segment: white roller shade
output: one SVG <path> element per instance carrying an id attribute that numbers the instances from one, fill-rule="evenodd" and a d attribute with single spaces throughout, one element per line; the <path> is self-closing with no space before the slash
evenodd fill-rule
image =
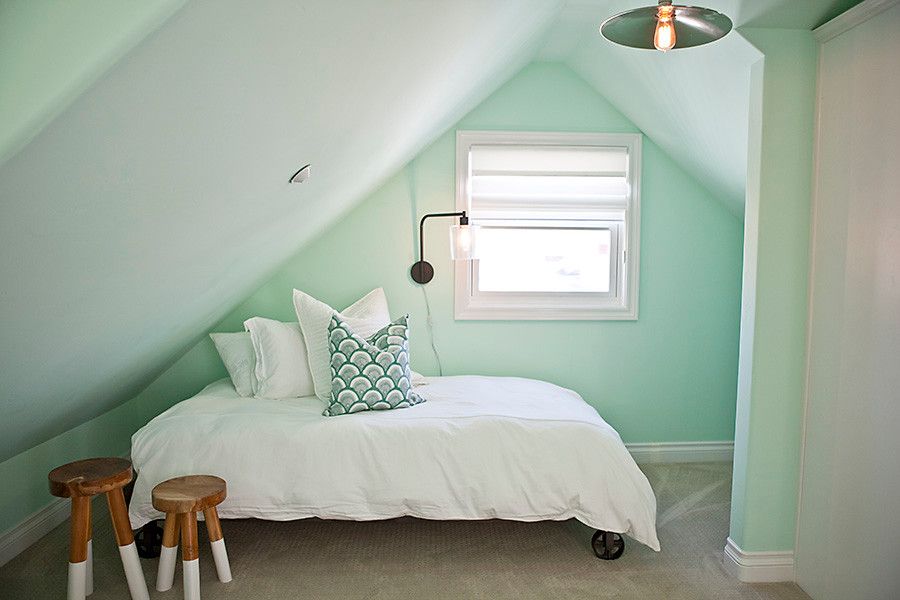
<path id="1" fill-rule="evenodd" d="M 533 212 L 537 215 L 550 212 L 579 213 L 607 213 L 625 209 L 630 192 L 628 176 L 628 151 L 626 147 L 603 146 L 502 145 L 473 145 L 470 150 L 469 202 L 473 217 L 496 217 L 513 211 L 518 214 Z"/>

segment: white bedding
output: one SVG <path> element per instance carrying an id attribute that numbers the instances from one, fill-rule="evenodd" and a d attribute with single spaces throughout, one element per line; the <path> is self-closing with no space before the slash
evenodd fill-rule
<path id="1" fill-rule="evenodd" d="M 545 382 L 518 378 L 461 376 L 432 378 L 415 390 L 428 401 L 412 408 L 323 418 L 323 403 L 314 397 L 274 400 L 239 397 L 228 379 L 213 383 L 197 395 L 172 407 L 139 430 L 132 438 L 132 459 L 138 475 L 130 507 L 131 525 L 136 528 L 161 515 L 150 506 L 151 487 L 168 478 L 192 473 L 217 475 L 227 480 L 228 498 L 218 507 L 221 517 L 287 520 L 314 517 L 330 519 L 372 520 L 408 516 L 444 520 L 501 518 L 524 521 L 577 519 L 591 527 L 627 534 L 657 551 L 659 546 L 655 528 L 656 501 L 651 487 L 614 430 L 576 393 Z"/>

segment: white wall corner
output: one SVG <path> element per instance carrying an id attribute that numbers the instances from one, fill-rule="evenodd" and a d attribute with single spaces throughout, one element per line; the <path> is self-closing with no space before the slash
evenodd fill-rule
<path id="1" fill-rule="evenodd" d="M 724 550 L 723 565 L 729 574 L 743 582 L 752 583 L 760 583 L 794 581 L 794 551 L 772 552 L 747 552 L 743 550 L 729 537 Z"/>
<path id="2" fill-rule="evenodd" d="M 729 462 L 733 461 L 734 441 L 700 441 L 694 442 L 640 443 L 630 443 L 625 445 L 636 462 L 640 464 L 661 463 Z"/>
<path id="3" fill-rule="evenodd" d="M 0 566 L 4 565 L 66 520 L 70 514 L 70 504 L 68 499 L 62 498 L 55 498 L 49 503 L 29 516 L 19 524 L 0 534 Z"/>

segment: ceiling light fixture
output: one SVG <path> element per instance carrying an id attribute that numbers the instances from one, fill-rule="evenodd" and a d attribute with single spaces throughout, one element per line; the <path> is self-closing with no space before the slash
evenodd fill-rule
<path id="1" fill-rule="evenodd" d="M 633 9 L 610 17 L 601 24 L 600 31 L 604 37 L 615 43 L 634 48 L 659 50 L 665 52 L 669 50 L 693 47 L 713 42 L 725 36 L 732 28 L 732 23 L 729 17 L 711 9 L 698 7 L 674 5 L 670 0 L 660 0 L 658 6 L 650 6 Z"/>

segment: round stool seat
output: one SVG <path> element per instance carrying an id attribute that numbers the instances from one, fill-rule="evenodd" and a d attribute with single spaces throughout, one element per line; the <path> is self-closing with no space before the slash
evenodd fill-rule
<path id="1" fill-rule="evenodd" d="M 52 495 L 65 498 L 81 496 L 91 496 L 112 491 L 125 486 L 132 480 L 133 474 L 131 463 L 125 459 L 112 457 L 79 460 L 53 469 L 48 475 L 50 491 Z"/>
<path id="2" fill-rule="evenodd" d="M 208 475 L 190 475 L 167 480 L 154 487 L 152 491 L 152 504 L 154 508 L 162 512 L 180 514 L 204 511 L 220 504 L 226 497 L 226 482 L 219 477 Z"/>

